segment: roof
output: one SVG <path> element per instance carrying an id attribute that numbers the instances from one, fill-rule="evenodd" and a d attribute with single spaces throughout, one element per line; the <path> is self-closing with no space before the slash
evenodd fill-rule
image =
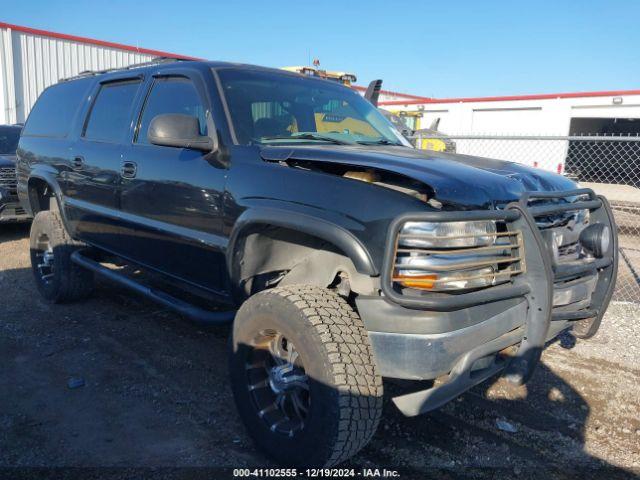
<path id="1" fill-rule="evenodd" d="M 205 70 L 210 68 L 217 69 L 226 69 L 230 68 L 257 71 L 268 72 L 279 75 L 299 77 L 311 80 L 327 80 L 317 77 L 311 77 L 294 72 L 285 70 L 279 68 L 267 67 L 249 64 L 220 61 L 205 60 L 173 57 L 168 59 L 163 57 L 121 67 L 117 67 L 103 70 L 86 71 L 71 77 L 60 80 L 63 81 L 73 81 L 83 79 L 90 77 L 113 78 L 119 77 L 122 72 L 134 70 L 137 72 L 144 72 L 150 70 L 158 72 L 167 69 L 174 69 L 176 66 L 176 61 L 187 64 L 192 68 Z"/>
<path id="2" fill-rule="evenodd" d="M 163 57 L 183 59 L 194 60 L 198 60 L 198 58 L 151 49 L 142 48 L 118 43 L 105 41 L 84 37 L 59 33 L 45 30 L 38 29 L 0 22 L 0 28 L 5 28 L 17 31 L 31 34 L 56 38 L 64 40 L 123 50 L 143 54 L 151 55 L 157 57 Z"/>

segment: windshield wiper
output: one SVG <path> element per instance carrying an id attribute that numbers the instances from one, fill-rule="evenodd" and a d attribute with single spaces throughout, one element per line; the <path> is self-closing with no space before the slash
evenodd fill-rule
<path id="1" fill-rule="evenodd" d="M 402 143 L 398 142 L 393 142 L 389 140 L 385 139 L 378 139 L 380 140 L 370 141 L 360 141 L 356 142 L 359 144 L 366 145 L 387 145 L 400 146 L 404 146 Z"/>
<path id="2" fill-rule="evenodd" d="M 303 133 L 294 134 L 290 136 L 282 135 L 268 136 L 262 137 L 257 141 L 264 140 L 316 140 L 330 142 L 335 144 L 344 145 L 350 145 L 354 143 L 341 140 L 331 137 L 309 132 L 305 132 Z"/>

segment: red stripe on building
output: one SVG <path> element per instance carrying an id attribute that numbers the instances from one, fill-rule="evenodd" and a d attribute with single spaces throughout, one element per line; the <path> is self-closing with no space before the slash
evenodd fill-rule
<path id="1" fill-rule="evenodd" d="M 559 99 L 566 98 L 580 98 L 601 97 L 631 95 L 640 95 L 640 90 L 614 90 L 610 91 L 583 92 L 567 93 L 559 93 L 543 94 L 523 95 L 505 96 L 483 97 L 440 98 L 427 98 L 420 100 L 410 100 L 406 101 L 400 100 L 378 102 L 380 106 L 395 106 L 425 104 L 458 103 L 483 102 L 512 101 L 533 100 Z"/>
<path id="2" fill-rule="evenodd" d="M 396 96 L 403 97 L 415 100 L 433 100 L 429 97 L 426 97 L 403 93 L 386 90 L 381 90 L 380 93 L 392 96 Z M 356 85 L 351 86 L 356 90 L 365 92 L 368 88 Z"/>
<path id="3" fill-rule="evenodd" d="M 35 35 L 45 36 L 82 43 L 117 49 L 143 54 L 151 55 L 159 57 L 165 57 L 189 60 L 201 60 L 197 58 L 162 51 L 136 47 L 122 44 L 72 35 L 63 34 L 55 32 L 16 25 L 0 22 L 0 28 L 7 28 L 13 30 Z"/>

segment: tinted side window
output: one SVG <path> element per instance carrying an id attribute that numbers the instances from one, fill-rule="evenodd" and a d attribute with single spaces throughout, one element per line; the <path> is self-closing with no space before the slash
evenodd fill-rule
<path id="1" fill-rule="evenodd" d="M 87 98 L 89 88 L 93 82 L 93 78 L 59 83 L 44 90 L 33 107 L 24 128 L 23 135 L 55 137 L 64 137 L 70 132 L 75 114 L 83 100 Z"/>
<path id="2" fill-rule="evenodd" d="M 126 82 L 110 83 L 102 85 L 94 102 L 85 126 L 84 137 L 88 139 L 116 143 L 122 140 L 130 125 L 132 107 L 140 82 L 135 80 Z"/>
<path id="3" fill-rule="evenodd" d="M 147 136 L 149 126 L 154 117 L 161 114 L 177 113 L 197 117 L 199 121 L 201 135 L 207 135 L 206 117 L 206 113 L 199 96 L 192 82 L 186 78 L 178 77 L 158 78 L 154 83 L 145 104 L 139 126 L 138 130 L 137 143 L 144 144 L 149 144 Z"/>

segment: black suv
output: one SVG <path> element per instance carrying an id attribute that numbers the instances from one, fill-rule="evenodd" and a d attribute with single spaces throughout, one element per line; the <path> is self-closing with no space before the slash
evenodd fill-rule
<path id="1" fill-rule="evenodd" d="M 22 127 L 21 125 L 0 125 L 0 223 L 20 221 L 26 221 L 30 219 L 18 201 L 17 190 L 16 165 L 16 151 Z"/>
<path id="2" fill-rule="evenodd" d="M 408 383 L 420 388 L 392 398 L 396 406 L 409 417 L 432 410 L 503 370 L 512 382 L 525 383 L 535 368 L 546 341 L 571 326 L 579 337 L 595 334 L 613 291 L 617 261 L 616 229 L 607 200 L 561 176 L 509 162 L 413 149 L 375 107 L 353 90 L 333 82 L 269 68 L 217 62 L 173 62 L 84 75 L 54 85 L 41 94 L 25 126 L 18 149 L 18 191 L 24 207 L 35 216 L 30 241 L 33 272 L 40 293 L 52 303 L 76 300 L 90 293 L 94 273 L 113 280 L 192 319 L 212 324 L 233 323 L 230 353 L 230 376 L 237 407 L 248 430 L 259 446 L 283 464 L 332 466 L 357 453 L 374 434 L 382 411 L 383 377 L 425 381 Z M 130 264 L 150 276 L 129 275 L 121 264 Z"/>

